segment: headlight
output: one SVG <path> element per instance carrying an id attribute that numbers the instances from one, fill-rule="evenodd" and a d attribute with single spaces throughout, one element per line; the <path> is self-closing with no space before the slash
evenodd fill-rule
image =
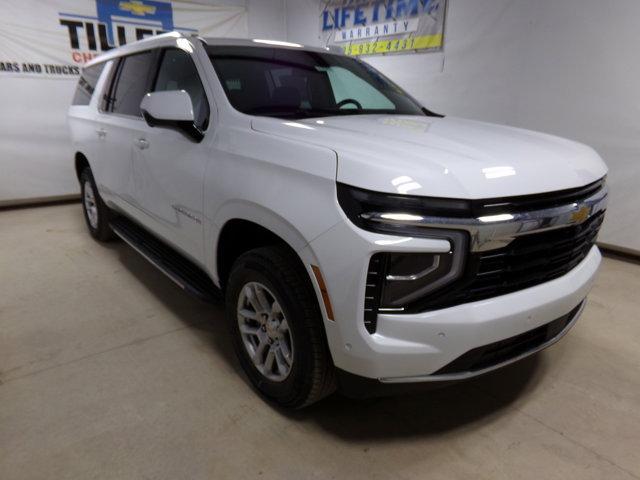
<path id="1" fill-rule="evenodd" d="M 380 308 L 392 308 L 405 307 L 414 301 L 422 298 L 444 286 L 459 277 L 462 272 L 462 261 L 463 255 L 455 255 L 453 250 L 447 253 L 392 253 L 378 254 L 384 256 L 382 272 L 383 287 L 381 293 Z"/>
<path id="2" fill-rule="evenodd" d="M 465 253 L 468 248 L 468 235 L 465 231 L 423 227 L 419 221 L 424 217 L 469 218 L 472 204 L 467 200 L 432 198 L 378 193 L 338 184 L 338 201 L 350 220 L 361 228 L 379 233 L 448 240 L 451 247 L 450 251 L 443 253 L 404 253 L 386 252 L 373 255 L 370 261 L 365 292 L 365 323 L 370 332 L 375 331 L 375 322 L 378 312 L 409 312 L 416 302 L 420 303 L 427 297 L 440 291 L 462 276 L 465 268 Z"/>
<path id="3" fill-rule="evenodd" d="M 433 231 L 426 233 L 424 228 L 415 225 L 423 216 L 455 218 L 472 218 L 472 202 L 468 200 L 458 199 L 424 197 L 374 192 L 345 185 L 338 183 L 337 188 L 338 202 L 351 221 L 358 226 L 366 230 L 384 233 L 420 236 L 433 238 Z"/>
<path id="4" fill-rule="evenodd" d="M 365 324 L 370 332 L 374 333 L 378 313 L 408 313 L 420 310 L 420 305 L 429 299 L 433 295 L 437 295 L 461 277 L 465 269 L 465 257 L 462 246 L 459 251 L 454 247 L 447 253 L 408 253 L 390 252 L 376 253 L 371 257 L 366 280 L 364 309 L 365 313 Z M 467 245 L 462 237 L 456 245 Z"/>

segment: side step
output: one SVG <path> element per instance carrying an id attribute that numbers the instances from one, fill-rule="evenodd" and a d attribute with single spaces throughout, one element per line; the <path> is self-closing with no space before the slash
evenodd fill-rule
<path id="1" fill-rule="evenodd" d="M 123 216 L 119 215 L 111 221 L 110 225 L 114 232 L 118 236 L 154 265 L 180 287 L 191 294 L 207 302 L 216 303 L 221 301 L 222 297 L 220 290 L 216 287 L 207 273 L 174 249 L 134 222 Z"/>

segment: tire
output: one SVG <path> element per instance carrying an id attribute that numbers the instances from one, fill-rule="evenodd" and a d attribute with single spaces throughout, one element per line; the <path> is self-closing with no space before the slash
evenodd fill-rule
<path id="1" fill-rule="evenodd" d="M 289 408 L 302 408 L 320 400 L 335 391 L 335 372 L 328 348 L 320 309 L 309 276 L 292 251 L 284 247 L 277 246 L 254 249 L 240 256 L 233 265 L 226 290 L 226 315 L 236 353 L 242 367 L 252 384 L 265 398 L 281 406 Z M 265 316 L 257 314 L 259 310 L 271 312 Z M 266 340 L 267 344 L 260 350 Z"/>
<path id="2" fill-rule="evenodd" d="M 84 217 L 91 236 L 97 240 L 103 242 L 113 240 L 115 236 L 109 224 L 112 213 L 104 203 L 100 196 L 90 168 L 86 167 L 80 174 L 81 195 Z"/>

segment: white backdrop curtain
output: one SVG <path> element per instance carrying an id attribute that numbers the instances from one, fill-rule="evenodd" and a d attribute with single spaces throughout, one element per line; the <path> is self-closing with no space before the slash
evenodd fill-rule
<path id="1" fill-rule="evenodd" d="M 109 44 L 116 46 L 123 40 L 127 42 L 168 29 L 176 29 L 205 36 L 223 36 L 246 37 L 248 33 L 246 8 L 242 6 L 219 6 L 164 0 L 3 0 L 0 11 L 0 205 L 19 200 L 74 194 L 78 189 L 73 170 L 73 160 L 66 123 L 66 112 L 74 92 L 78 70 L 84 60 L 100 53 Z"/>

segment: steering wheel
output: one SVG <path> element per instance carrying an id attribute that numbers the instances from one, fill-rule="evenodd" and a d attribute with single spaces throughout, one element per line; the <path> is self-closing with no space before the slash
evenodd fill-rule
<path id="1" fill-rule="evenodd" d="M 352 104 L 355 105 L 358 110 L 362 110 L 363 108 L 362 106 L 357 100 L 349 98 L 347 98 L 337 103 L 338 110 L 339 109 L 348 104 Z"/>

